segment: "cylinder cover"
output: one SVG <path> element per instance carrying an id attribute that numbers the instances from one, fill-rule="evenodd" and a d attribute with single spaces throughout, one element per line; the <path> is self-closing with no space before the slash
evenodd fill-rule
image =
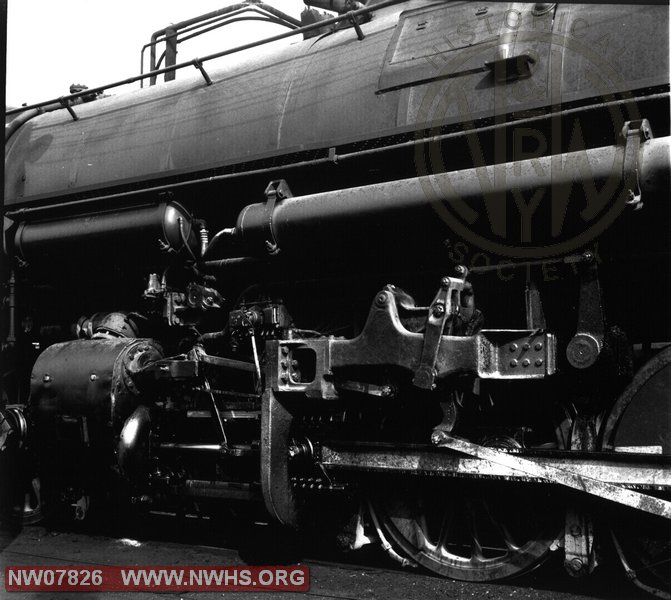
<path id="1" fill-rule="evenodd" d="M 162 357 L 162 349 L 151 339 L 109 339 L 77 340 L 52 345 L 38 357 L 31 376 L 31 410 L 38 429 L 41 434 L 53 433 L 63 421 L 76 421 L 91 445 L 96 445 L 109 441 L 120 432 L 124 422 L 140 403 L 140 393 L 133 382 L 132 376 L 144 366 Z"/>

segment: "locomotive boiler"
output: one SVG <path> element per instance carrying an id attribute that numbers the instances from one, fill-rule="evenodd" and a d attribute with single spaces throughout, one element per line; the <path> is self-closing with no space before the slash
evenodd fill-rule
<path id="1" fill-rule="evenodd" d="M 3 374 L 0 439 L 5 469 L 3 486 L 16 490 L 17 517 L 25 521 L 67 511 L 74 519 L 120 508 L 217 515 L 226 502 L 241 506 L 262 505 L 274 521 L 296 531 L 316 521 L 348 524 L 344 538 L 353 548 L 372 535 L 397 559 L 460 580 L 487 581 L 520 575 L 560 552 L 571 576 L 589 575 L 609 553 L 618 556 L 632 582 L 662 597 L 670 597 L 671 573 L 671 381 L 668 6 L 413 0 L 310 1 L 299 22 L 256 0 L 248 0 L 197 21 L 212 29 L 250 12 L 286 26 L 294 42 L 280 49 L 257 42 L 180 64 L 175 45 L 195 28 L 196 19 L 153 35 L 150 71 L 127 80 L 9 111 L 6 127 L 4 237 L 5 260 Z M 138 80 L 156 84 L 119 94 L 116 86 Z M 165 41 L 165 64 L 155 55 Z"/>

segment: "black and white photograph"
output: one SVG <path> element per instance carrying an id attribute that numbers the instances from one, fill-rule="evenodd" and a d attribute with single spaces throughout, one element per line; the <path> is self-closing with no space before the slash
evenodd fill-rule
<path id="1" fill-rule="evenodd" d="M 469 0 L 64 0 L 0 0 L 0 96 L 5 113 L 4 164 L 0 186 L 0 599 L 14 600 L 671 600 L 671 137 L 669 1 L 515 2 Z"/>

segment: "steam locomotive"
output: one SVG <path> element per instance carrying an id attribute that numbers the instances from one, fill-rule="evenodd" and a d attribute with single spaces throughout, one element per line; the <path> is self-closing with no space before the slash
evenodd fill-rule
<path id="1" fill-rule="evenodd" d="M 175 46 L 196 20 L 154 34 L 150 71 L 125 81 L 7 112 L 5 157 L 3 398 L 0 410 L 3 488 L 15 490 L 10 502 L 24 523 L 64 511 L 77 520 L 113 506 L 215 515 L 228 505 L 262 505 L 275 522 L 295 531 L 315 521 L 346 523 L 344 540 L 354 548 L 375 536 L 394 558 L 458 580 L 487 581 L 520 575 L 560 552 L 571 576 L 591 574 L 608 548 L 619 556 L 631 581 L 661 597 L 671 597 L 671 414 L 667 392 L 671 383 L 668 6 L 409 0 L 310 0 L 299 23 L 256 0 L 248 0 L 198 21 L 211 29 L 251 11 L 285 24 L 294 43 L 279 49 L 258 43 L 179 63 Z M 154 85 L 116 95 L 115 86 L 149 78 Z M 165 63 L 156 59 L 156 47 L 166 42 Z"/>

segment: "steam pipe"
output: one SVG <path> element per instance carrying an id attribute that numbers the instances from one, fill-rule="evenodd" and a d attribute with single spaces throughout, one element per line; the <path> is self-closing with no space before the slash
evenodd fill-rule
<path id="1" fill-rule="evenodd" d="M 43 112 L 39 109 L 32 109 L 21 114 L 5 125 L 5 143 L 9 140 L 12 135 L 24 124 L 31 119 Z"/>
<path id="2" fill-rule="evenodd" d="M 158 38 L 162 36 L 166 36 L 169 30 L 175 31 L 179 29 L 184 28 L 197 23 L 225 15 L 231 12 L 244 8 L 247 3 L 239 3 L 190 19 L 186 20 L 166 28 L 158 30 L 151 35 L 149 46 L 150 46 L 150 69 L 152 72 L 156 70 L 156 47 L 158 42 Z M 150 77 L 150 85 L 156 85 L 156 74 Z"/>
<path id="3" fill-rule="evenodd" d="M 291 16 L 264 2 L 259 2 L 255 1 L 253 5 L 258 8 L 269 13 L 273 16 L 292 25 L 296 28 L 301 28 L 301 21 L 292 17 Z"/>
<path id="4" fill-rule="evenodd" d="M 281 248 L 301 248 L 311 236 L 324 243 L 340 239 L 346 244 L 351 224 L 379 224 L 380 220 L 395 216 L 421 227 L 427 218 L 438 218 L 435 212 L 426 210 L 434 206 L 491 200 L 493 204 L 506 201 L 506 194 L 513 190 L 526 199 L 542 188 L 547 191 L 579 182 L 583 170 L 572 167 L 577 164 L 588 168 L 583 180 L 611 186 L 613 198 L 620 193 L 627 176 L 624 172 L 624 145 L 616 145 L 570 153 L 419 177 L 285 199 L 277 203 L 269 215 L 266 202 L 249 205 L 239 214 L 236 226 L 236 239 L 245 251 L 257 255 L 263 254 L 267 239 L 274 239 Z M 671 136 L 642 142 L 637 166 L 639 183 L 643 198 L 650 192 L 668 193 L 670 169 L 669 145 Z M 327 231 L 329 241 L 323 236 Z"/>
<path id="5" fill-rule="evenodd" d="M 241 16 L 229 15 L 223 20 L 210 25 L 206 28 L 180 37 L 179 41 L 180 43 L 217 29 L 234 23 L 246 21 L 254 21 L 263 22 L 283 26 L 282 21 L 271 15 L 264 14 L 261 10 L 252 9 L 245 11 L 240 11 L 240 14 L 249 13 L 255 13 L 260 16 L 253 16 L 249 15 Z"/>
<path id="6" fill-rule="evenodd" d="M 44 106 L 40 108 L 34 108 L 21 113 L 5 125 L 5 143 L 7 143 L 17 130 L 28 121 L 35 117 L 47 112 L 50 112 L 55 110 L 59 110 L 65 107 L 62 102 L 57 102 L 52 104 Z"/>
<path id="7" fill-rule="evenodd" d="M 33 223 L 20 223 L 9 240 L 8 252 L 25 260 L 30 260 L 38 256 L 47 256 L 55 253 L 72 251 L 73 248 L 95 247 L 106 239 L 114 239 L 116 243 L 145 246 L 149 248 L 157 246 L 157 240 L 161 240 L 165 250 L 179 251 L 184 247 L 193 251 L 198 248 L 198 237 L 191 218 L 181 205 L 175 202 L 103 213 L 83 215 Z M 180 222 L 186 223 L 186 233 L 180 230 Z"/>
<path id="8" fill-rule="evenodd" d="M 473 135 L 496 131 L 508 127 L 519 127 L 553 118 L 567 117 L 576 114 L 587 114 L 602 109 L 624 106 L 631 103 L 632 99 L 625 99 L 599 103 L 537 116 L 523 118 L 507 123 L 470 128 L 462 131 L 412 139 L 408 141 L 346 153 L 337 153 L 333 156 L 295 162 L 280 166 L 276 166 L 210 176 L 126 191 L 34 207 L 25 207 L 6 212 L 6 216 L 15 219 L 36 218 L 52 210 L 58 210 L 75 206 L 92 205 L 101 201 L 115 201 L 144 194 L 157 193 L 202 184 L 212 184 L 236 178 L 270 174 L 291 169 L 331 164 L 336 160 L 340 163 L 386 152 L 428 144 L 436 144 L 451 139 L 458 139 L 468 135 Z M 668 91 L 647 96 L 646 100 L 661 100 L 670 98 Z M 60 103 L 54 109 L 63 108 Z"/>
<path id="9" fill-rule="evenodd" d="M 254 21 L 265 22 L 278 25 L 282 24 L 279 20 L 274 17 L 268 15 L 264 15 L 261 11 L 251 10 L 246 11 L 239 11 L 238 13 L 229 15 L 224 19 L 209 25 L 205 28 L 201 30 L 197 30 L 187 35 L 179 36 L 179 44 L 188 40 L 217 29 L 234 23 L 246 21 Z M 260 16 L 245 15 L 243 13 L 255 12 Z M 161 58 L 159 58 L 159 63 L 161 62 Z M 242 15 L 244 16 L 238 16 L 238 14 Z"/>
<path id="10" fill-rule="evenodd" d="M 201 23 L 185 27 L 181 31 L 181 35 L 178 41 L 180 43 L 230 24 L 241 21 L 248 20 L 256 20 L 286 26 L 286 23 L 270 14 L 258 9 L 254 4 L 213 18 L 206 19 Z M 156 45 L 166 40 L 165 37 L 165 29 L 155 33 L 152 37 L 151 41 L 143 46 L 141 50 L 140 63 L 140 74 L 144 73 L 144 57 L 146 49 L 151 47 L 154 53 L 153 58 L 150 56 L 151 63 L 150 70 L 158 69 L 165 53 L 160 56 L 157 61 L 155 57 L 155 51 Z M 258 13 L 262 17 L 249 17 L 233 18 L 247 12 L 253 12 Z M 188 35 L 183 34 L 194 31 Z M 154 35 L 158 35 L 155 39 Z"/>

